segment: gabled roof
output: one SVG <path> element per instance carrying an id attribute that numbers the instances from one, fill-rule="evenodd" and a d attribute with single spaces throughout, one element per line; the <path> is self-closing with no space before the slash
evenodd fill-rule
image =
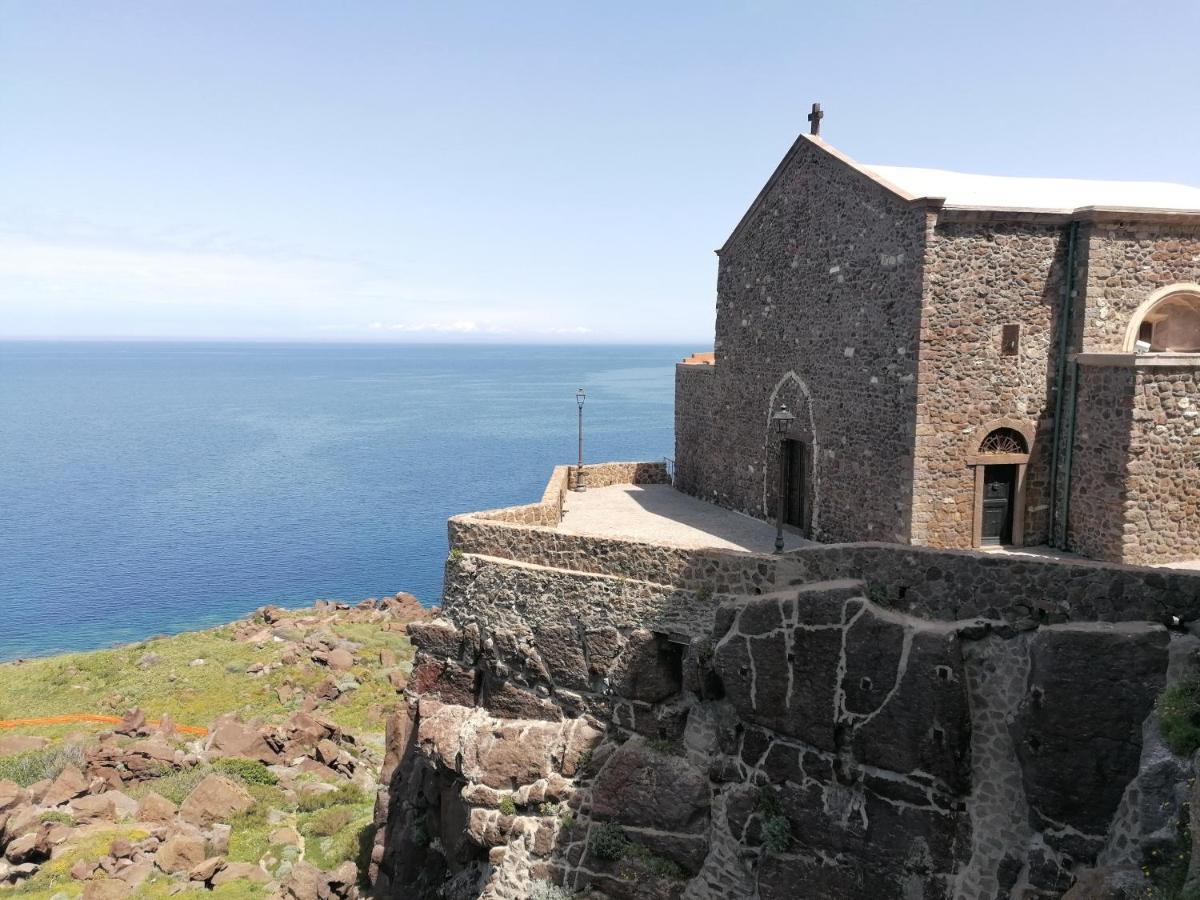
<path id="1" fill-rule="evenodd" d="M 1078 213 L 1123 212 L 1134 214 L 1187 214 L 1191 217 L 1200 216 L 1200 188 L 1165 182 L 1139 182 L 977 175 L 943 170 L 861 164 L 815 136 L 801 133 L 718 252 L 722 252 L 737 238 L 801 148 L 811 145 L 890 192 L 902 201 L 954 210 L 994 212 L 998 214 L 1023 214 L 1064 216 Z"/>

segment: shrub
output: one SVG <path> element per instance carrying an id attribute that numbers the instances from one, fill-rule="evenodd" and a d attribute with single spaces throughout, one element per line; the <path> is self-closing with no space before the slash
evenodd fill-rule
<path id="1" fill-rule="evenodd" d="M 499 810 L 502 815 L 508 816 L 515 815 L 516 811 L 516 805 L 512 795 L 506 795 L 501 800 L 499 804 Z"/>
<path id="2" fill-rule="evenodd" d="M 463 558 L 463 551 L 457 547 L 450 550 L 449 555 L 449 560 L 456 563 Z"/>
<path id="3" fill-rule="evenodd" d="M 370 798 L 356 785 L 352 784 L 343 784 L 335 790 L 318 794 L 307 794 L 301 797 L 296 805 L 300 812 L 311 812 L 339 805 L 357 805 L 369 802 Z"/>
<path id="4" fill-rule="evenodd" d="M 624 856 L 629 843 L 621 827 L 614 823 L 602 823 L 594 827 L 589 838 L 588 848 L 592 855 L 603 860 L 618 860 Z"/>
<path id="5" fill-rule="evenodd" d="M 1182 756 L 1189 756 L 1200 748 L 1200 678 L 1193 677 L 1169 685 L 1160 695 L 1156 703 L 1156 711 L 1164 738 L 1175 753 Z"/>
<path id="6" fill-rule="evenodd" d="M 626 848 L 626 856 L 638 859 L 647 869 L 650 873 L 658 877 L 679 881 L 685 880 L 689 877 L 686 871 L 677 863 L 659 855 L 639 844 L 629 843 Z"/>
<path id="7" fill-rule="evenodd" d="M 237 778 L 246 783 L 251 784 L 275 785 L 279 782 L 277 776 L 269 770 L 265 764 L 260 761 L 243 758 L 230 757 L 216 760 L 212 765 L 215 771 Z"/>
<path id="8" fill-rule="evenodd" d="M 355 811 L 352 807 L 342 806 L 327 808 L 316 813 L 308 823 L 307 830 L 320 837 L 328 837 L 337 833 L 356 818 Z"/>
<path id="9" fill-rule="evenodd" d="M 776 854 L 787 852 L 792 842 L 790 824 L 786 817 L 778 815 L 764 817 L 762 827 L 763 845 L 769 853 Z"/>
<path id="10" fill-rule="evenodd" d="M 528 900 L 570 900 L 576 895 L 567 889 L 547 881 L 540 880 L 532 882 Z"/>
<path id="11" fill-rule="evenodd" d="M 43 813 L 40 817 L 41 823 L 50 824 L 75 825 L 75 819 L 68 813 L 56 810 L 51 810 Z"/>
<path id="12" fill-rule="evenodd" d="M 7 779 L 15 782 L 23 787 L 27 787 L 41 780 L 54 779 L 68 766 L 73 766 L 82 770 L 85 765 L 85 758 L 81 747 L 73 744 L 62 744 L 0 758 L 0 779 Z"/>
<path id="13" fill-rule="evenodd" d="M 682 748 L 679 742 L 664 738 L 651 739 L 646 742 L 647 746 L 655 752 L 662 755 L 682 755 Z"/>

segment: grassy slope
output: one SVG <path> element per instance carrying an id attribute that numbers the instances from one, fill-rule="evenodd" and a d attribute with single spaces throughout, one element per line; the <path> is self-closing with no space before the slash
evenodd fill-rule
<path id="1" fill-rule="evenodd" d="M 248 676 L 244 670 L 254 662 L 277 664 L 281 645 L 270 641 L 260 651 L 255 644 L 235 640 L 233 627 L 225 626 L 112 649 L 71 654 L 0 665 L 0 720 L 88 712 L 119 715 L 137 705 L 153 720 L 167 713 L 179 724 L 207 726 L 222 713 L 237 712 L 245 719 L 283 720 L 300 705 L 299 698 L 281 705 L 274 689 L 286 681 L 303 688 L 318 683 L 330 673 L 320 667 L 285 666 L 264 676 Z M 230 859 L 256 861 L 265 855 L 278 862 L 280 848 L 271 848 L 266 837 L 279 826 L 267 823 L 266 810 L 276 809 L 304 834 L 308 847 L 305 857 L 318 866 L 333 867 L 343 860 L 358 858 L 369 833 L 373 797 L 351 792 L 328 799 L 342 801 L 334 813 L 289 805 L 277 788 L 249 784 L 260 805 L 233 823 Z M 382 744 L 384 712 L 399 699 L 378 659 L 380 649 L 390 649 L 397 656 L 397 668 L 406 673 L 411 668 L 412 648 L 403 632 L 381 630 L 378 624 L 337 621 L 325 629 L 361 645 L 353 674 L 362 684 L 319 712 L 371 743 Z M 97 832 L 52 861 L 12 894 L 25 898 L 78 897 L 84 886 L 67 875 L 73 862 L 102 856 L 112 838 L 129 834 L 130 827 L 117 825 Z M 52 748 L 32 755 L 52 761 L 65 748 L 112 726 L 77 723 L 51 726 L 27 726 L 0 730 L 0 734 L 35 734 L 56 740 Z M 208 770 L 204 767 L 133 786 L 128 792 L 137 797 L 153 789 L 178 803 Z M 212 894 L 216 897 L 252 900 L 266 895 L 261 886 L 240 881 Z M 158 875 L 135 893 L 136 898 L 166 897 L 173 882 Z M 0 777 L 12 776 L 18 757 L 0 757 Z M 155 664 L 140 668 L 138 663 L 148 651 L 158 655 Z M 309 609 L 289 615 L 290 620 L 313 614 Z M 203 667 L 190 665 L 194 659 L 205 659 Z"/>
<path id="2" fill-rule="evenodd" d="M 77 713 L 122 714 L 133 706 L 141 707 L 152 721 L 167 713 L 179 724 L 207 727 L 218 715 L 234 711 L 246 718 L 280 718 L 299 706 L 297 700 L 287 707 L 281 706 L 274 689 L 287 681 L 304 688 L 316 684 L 329 673 L 321 668 L 306 672 L 287 666 L 261 677 L 247 676 L 244 670 L 254 662 L 277 664 L 280 644 L 268 643 L 261 652 L 255 645 L 234 640 L 231 627 L 224 627 L 156 639 L 113 649 L 70 654 L 0 665 L 0 720 Z M 378 709 L 396 703 L 396 694 L 377 662 L 379 649 L 392 649 L 405 672 L 411 664 L 412 649 L 403 632 L 383 631 L 373 624 L 336 623 L 330 630 L 362 645 L 353 674 L 363 685 L 321 711 L 341 726 L 356 733 L 383 732 Z M 106 730 L 111 726 L 73 724 L 69 725 L 20 727 L 0 732 L 60 737 L 73 732 Z M 141 669 L 137 662 L 149 651 L 161 658 L 156 664 Z M 195 659 L 205 659 L 204 666 L 191 666 Z"/>

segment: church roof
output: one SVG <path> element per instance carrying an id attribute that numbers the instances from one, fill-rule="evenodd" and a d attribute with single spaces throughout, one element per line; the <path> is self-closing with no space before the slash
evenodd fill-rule
<path id="1" fill-rule="evenodd" d="M 942 198 L 948 207 L 1050 211 L 1071 211 L 1087 207 L 1128 208 L 1163 210 L 1200 210 L 1200 188 L 1174 183 L 976 175 L 945 170 L 860 164 L 861 168 L 916 198 Z"/>

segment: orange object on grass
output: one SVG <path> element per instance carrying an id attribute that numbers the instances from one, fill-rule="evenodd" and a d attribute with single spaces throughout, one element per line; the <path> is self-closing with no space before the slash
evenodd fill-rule
<path id="1" fill-rule="evenodd" d="M 122 721 L 122 717 L 103 715 L 81 714 L 68 714 L 56 716 L 15 719 L 0 720 L 0 729 L 28 726 L 66 724 L 77 722 L 89 722 L 118 724 Z M 174 725 L 175 730 L 182 733 L 189 734 L 203 735 L 207 734 L 207 729 L 202 727 L 181 725 Z"/>

